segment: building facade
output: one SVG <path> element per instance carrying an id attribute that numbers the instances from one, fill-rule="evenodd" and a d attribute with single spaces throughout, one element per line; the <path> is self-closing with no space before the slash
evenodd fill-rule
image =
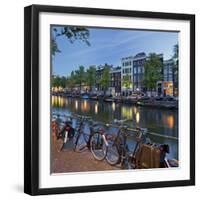
<path id="1" fill-rule="evenodd" d="M 111 94 L 114 96 L 120 95 L 121 91 L 121 67 L 117 66 L 119 67 L 115 67 L 110 70 L 110 86 Z"/>
<path id="2" fill-rule="evenodd" d="M 121 59 L 121 66 L 115 67 L 111 65 L 101 65 L 97 67 L 96 72 L 96 82 L 95 86 L 97 91 L 102 91 L 103 89 L 101 86 L 100 81 L 102 77 L 105 67 L 109 67 L 110 73 L 109 71 L 110 77 L 110 82 L 108 90 L 108 93 L 114 96 L 122 94 L 123 95 L 131 95 L 133 92 L 138 91 L 149 94 L 157 95 L 162 96 L 168 95 L 172 96 L 174 93 L 174 87 L 176 82 L 178 83 L 177 79 L 174 79 L 173 74 L 173 60 L 171 59 L 163 61 L 163 54 L 156 54 L 159 56 L 162 66 L 160 71 L 162 78 L 157 82 L 157 86 L 153 92 L 148 91 L 144 84 L 144 79 L 145 69 L 144 67 L 145 63 L 149 58 L 144 52 L 140 52 L 134 56 L 125 57 Z"/>
<path id="3" fill-rule="evenodd" d="M 126 93 L 130 94 L 132 93 L 134 88 L 133 87 L 133 58 L 135 57 L 131 56 L 128 56 L 130 57 L 125 57 L 121 59 L 121 93 L 124 94 Z M 127 87 L 127 84 L 125 84 L 125 79 L 127 82 L 127 78 L 130 82 L 130 83 Z"/>
<path id="4" fill-rule="evenodd" d="M 173 94 L 173 83 L 174 85 L 173 80 L 173 60 L 171 59 L 167 60 L 165 60 L 163 64 L 164 72 L 163 87 L 163 94 L 164 96 L 168 95 L 172 96 Z"/>
<path id="5" fill-rule="evenodd" d="M 101 65 L 97 67 L 96 72 L 95 78 L 96 82 L 95 80 L 95 86 L 97 91 L 101 91 L 102 90 L 101 85 L 99 81 L 100 80 L 101 80 L 103 73 L 103 69 L 104 71 L 103 65 L 102 67 Z"/>
<path id="6" fill-rule="evenodd" d="M 145 90 L 143 81 L 144 79 L 144 65 L 147 58 L 145 53 L 143 52 L 141 53 L 139 53 L 135 56 L 134 57 L 132 63 L 133 61 L 133 77 L 134 91 L 140 91 L 144 92 Z"/>
<path id="7" fill-rule="evenodd" d="M 122 81 L 122 85 L 121 90 L 122 88 L 122 93 L 127 91 L 128 90 L 130 94 L 131 93 L 135 91 L 147 92 L 147 89 L 145 88 L 144 81 L 144 71 L 145 73 L 144 65 L 146 60 L 148 60 L 148 59 L 147 55 L 144 52 L 140 52 L 142 53 L 139 53 L 134 56 L 126 57 L 121 59 L 122 70 L 121 77 Z M 125 76 L 129 76 L 130 79 L 132 83 L 128 89 L 125 87 L 123 87 L 123 80 Z M 162 91 L 162 79 L 159 83 L 158 81 L 157 89 L 157 93 L 159 93 L 159 95 Z M 158 55 L 160 58 L 161 63 L 163 63 L 163 54 L 158 54 Z M 163 75 L 163 67 L 161 70 L 161 74 Z"/>
<path id="8" fill-rule="evenodd" d="M 110 72 L 112 70 L 113 66 L 111 65 L 106 64 L 104 65 L 99 65 L 96 69 L 95 79 L 96 79 L 95 83 L 96 91 L 101 92 L 103 91 L 103 87 L 101 85 L 100 81 L 102 78 L 104 71 L 105 68 L 109 68 Z"/>

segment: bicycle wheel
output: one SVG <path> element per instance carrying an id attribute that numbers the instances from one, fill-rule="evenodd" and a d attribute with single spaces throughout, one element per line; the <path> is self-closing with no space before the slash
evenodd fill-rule
<path id="1" fill-rule="evenodd" d="M 102 137 L 106 137 L 105 136 L 97 132 L 93 134 L 90 139 L 90 150 L 93 155 L 95 159 L 99 160 L 103 160 L 105 158 L 107 151 L 107 145 L 105 141 L 105 138 Z"/>
<path id="2" fill-rule="evenodd" d="M 82 133 L 78 133 L 78 134 L 75 138 L 74 147 L 74 151 L 78 152 L 82 152 L 87 149 L 87 143 L 85 141 L 83 137 L 83 134 Z"/>
<path id="3" fill-rule="evenodd" d="M 112 166 L 120 163 L 120 154 L 117 146 L 114 142 L 113 144 L 109 144 L 107 149 L 106 160 L 111 166 L 112 164 Z"/>

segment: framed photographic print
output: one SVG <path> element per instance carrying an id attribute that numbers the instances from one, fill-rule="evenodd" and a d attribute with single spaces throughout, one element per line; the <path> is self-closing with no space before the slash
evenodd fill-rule
<path id="1" fill-rule="evenodd" d="M 25 67 L 25 86 L 24 149 L 24 192 L 33 195 L 118 190 L 163 187 L 195 185 L 195 16 L 190 14 L 183 14 L 117 10 L 91 8 L 33 5 L 25 8 Z"/>

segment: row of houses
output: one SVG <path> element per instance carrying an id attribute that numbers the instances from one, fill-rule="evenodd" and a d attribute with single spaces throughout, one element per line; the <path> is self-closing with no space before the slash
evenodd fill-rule
<path id="1" fill-rule="evenodd" d="M 121 59 L 121 66 L 116 67 L 110 66 L 110 79 L 110 85 L 108 91 L 115 96 L 119 94 L 125 95 L 129 95 L 136 91 L 147 92 L 148 92 L 144 84 L 144 66 L 145 62 L 148 58 L 148 56 L 143 52 L 133 56 L 125 57 Z M 159 57 L 162 64 L 161 74 L 162 74 L 163 79 L 157 82 L 157 86 L 154 92 L 156 96 L 157 95 L 168 95 L 172 96 L 173 94 L 177 94 L 177 87 L 172 86 L 177 84 L 177 80 L 173 80 L 173 61 L 172 59 L 166 60 L 163 59 L 163 54 L 158 54 Z M 96 72 L 96 80 L 100 79 L 103 73 L 104 67 L 102 66 L 98 66 Z M 130 80 L 130 85 L 128 88 L 123 86 L 123 82 L 121 81 L 125 78 L 123 77 L 128 75 Z M 101 91 L 102 89 L 100 85 L 96 84 L 96 89 L 97 91 Z M 176 90 L 176 91 L 173 92 L 173 90 Z"/>

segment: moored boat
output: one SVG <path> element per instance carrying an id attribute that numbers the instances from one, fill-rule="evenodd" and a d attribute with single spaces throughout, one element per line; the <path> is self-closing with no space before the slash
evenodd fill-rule
<path id="1" fill-rule="evenodd" d="M 89 99 L 89 95 L 86 93 L 84 94 L 82 94 L 81 98 L 84 99 Z"/>

